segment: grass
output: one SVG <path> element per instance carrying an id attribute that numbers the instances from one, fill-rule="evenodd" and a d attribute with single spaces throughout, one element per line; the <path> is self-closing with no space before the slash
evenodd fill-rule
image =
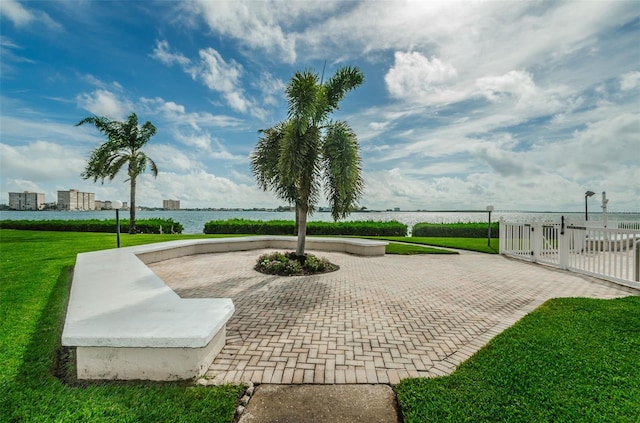
<path id="1" fill-rule="evenodd" d="M 417 245 L 408 244 L 406 243 L 390 242 L 385 248 L 385 253 L 388 254 L 406 255 L 423 254 L 457 254 L 457 252 L 435 248 L 428 247 Z"/>
<path id="2" fill-rule="evenodd" d="M 396 388 L 405 423 L 433 421 L 440 422 L 638 422 L 640 414 L 640 296 L 609 300 L 599 300 L 578 298 L 550 300 L 493 340 L 449 376 L 431 379 L 405 379 Z"/>
<path id="3" fill-rule="evenodd" d="M 231 422 L 241 389 L 233 386 L 215 387 L 189 386 L 183 383 L 96 383 L 70 386 L 54 376 L 70 280 L 70 271 L 77 253 L 115 247 L 115 238 L 113 234 L 0 230 L 0 421 L 5 422 L 133 422 Z M 127 246 L 167 240 L 204 237 L 202 235 L 185 236 L 159 235 L 134 235 L 122 234 L 122 245 Z"/>
<path id="4" fill-rule="evenodd" d="M 491 246 L 487 245 L 487 239 L 475 238 L 448 238 L 426 237 L 370 237 L 372 238 L 407 243 L 427 245 L 431 246 L 458 249 L 494 254 L 499 254 L 499 240 L 494 238 L 491 239 Z"/>

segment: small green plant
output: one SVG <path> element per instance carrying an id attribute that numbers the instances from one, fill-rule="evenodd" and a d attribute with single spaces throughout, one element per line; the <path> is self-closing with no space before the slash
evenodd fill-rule
<path id="1" fill-rule="evenodd" d="M 332 263 L 325 258 L 319 258 L 310 254 L 300 257 L 293 252 L 277 252 L 261 255 L 254 269 L 262 273 L 285 276 L 292 276 L 307 275 L 330 272 L 338 270 L 338 266 Z"/>

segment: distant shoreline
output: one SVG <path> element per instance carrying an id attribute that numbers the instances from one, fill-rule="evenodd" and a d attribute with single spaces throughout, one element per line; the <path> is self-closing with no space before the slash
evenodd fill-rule
<path id="1" fill-rule="evenodd" d="M 204 225 L 208 222 L 214 220 L 224 220 L 235 218 L 253 220 L 295 220 L 294 211 L 238 210 L 205 209 L 175 210 L 153 209 L 155 210 L 140 210 L 136 212 L 137 219 L 141 219 L 158 217 L 163 218 L 171 218 L 184 226 L 183 234 L 194 234 L 203 233 Z M 486 222 L 488 218 L 488 211 L 458 211 L 454 212 L 438 211 L 410 211 L 376 211 L 354 212 L 343 220 L 350 221 L 362 220 L 388 221 L 396 220 L 411 227 L 418 223 L 433 223 L 437 224 L 446 223 Z M 95 211 L 0 211 L 0 220 L 60 220 L 113 219 L 115 215 L 113 210 Z M 494 211 L 490 219 L 495 222 L 502 218 L 511 221 L 551 220 L 559 221 L 561 216 L 582 223 L 584 219 L 584 212 L 516 212 Z M 618 213 L 608 212 L 607 216 L 609 221 L 640 221 L 640 213 Z M 332 221 L 332 215 L 327 212 L 317 212 L 309 217 L 309 221 Z M 589 212 L 589 220 L 602 221 L 603 217 L 601 211 Z M 121 218 L 128 218 L 128 213 L 121 211 Z"/>

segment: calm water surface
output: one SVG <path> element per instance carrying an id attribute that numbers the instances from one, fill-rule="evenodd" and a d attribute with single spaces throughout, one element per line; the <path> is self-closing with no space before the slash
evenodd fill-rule
<path id="1" fill-rule="evenodd" d="M 184 226 L 184 233 L 189 234 L 203 233 L 205 223 L 212 220 L 224 220 L 234 218 L 241 218 L 253 220 L 294 220 L 294 212 L 225 211 L 164 211 L 136 211 L 136 218 L 141 219 L 154 217 L 165 218 L 171 218 Z M 359 212 L 351 214 L 345 221 L 390 221 L 395 220 L 405 224 L 410 228 L 417 223 L 423 222 L 432 223 L 482 222 L 488 221 L 488 212 Z M 114 210 L 77 212 L 63 211 L 0 211 L 0 220 L 61 220 L 112 219 L 116 216 Z M 559 221 L 562 216 L 575 221 L 580 221 L 584 219 L 584 214 L 578 213 L 502 212 L 492 212 L 492 222 L 504 217 L 508 221 L 522 221 L 534 219 Z M 640 221 L 640 213 L 608 213 L 608 221 Z M 309 221 L 332 221 L 331 214 L 324 212 L 317 212 L 309 217 Z M 602 213 L 589 213 L 589 221 L 595 221 L 602 220 Z M 128 211 L 121 211 L 121 218 L 128 218 Z"/>

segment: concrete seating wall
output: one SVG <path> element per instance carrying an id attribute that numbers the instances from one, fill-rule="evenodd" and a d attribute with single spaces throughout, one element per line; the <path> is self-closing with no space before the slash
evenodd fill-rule
<path id="1" fill-rule="evenodd" d="M 257 236 L 248 237 L 184 240 L 78 254 L 62 338 L 62 345 L 76 348 L 77 375 L 79 379 L 121 379 L 174 380 L 187 379 L 203 375 L 225 344 L 226 322 L 230 319 L 235 309 L 230 298 L 208 299 L 182 299 L 148 268 L 146 264 L 187 255 L 269 248 L 295 249 L 297 237 Z M 387 242 L 346 238 L 307 238 L 306 245 L 307 250 L 336 251 L 368 256 L 383 255 Z"/>

